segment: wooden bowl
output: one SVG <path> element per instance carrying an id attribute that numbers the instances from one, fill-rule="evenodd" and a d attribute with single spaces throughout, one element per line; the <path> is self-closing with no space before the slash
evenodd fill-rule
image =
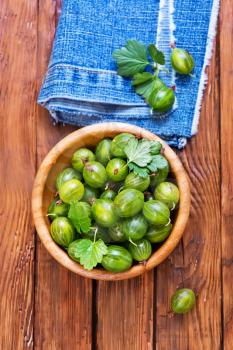
<path id="1" fill-rule="evenodd" d="M 142 274 L 146 271 L 150 270 L 162 262 L 175 248 L 181 238 L 188 220 L 190 208 L 190 191 L 188 178 L 180 160 L 172 149 L 162 140 L 157 136 L 146 130 L 133 125 L 122 123 L 102 123 L 85 127 L 74 132 L 69 135 L 56 144 L 50 152 L 46 156 L 39 169 L 34 183 L 32 197 L 32 208 L 35 225 L 41 240 L 48 251 L 61 265 L 74 272 L 85 277 L 101 280 L 121 280 L 131 278 Z M 151 256 L 145 264 L 136 264 L 130 270 L 120 273 L 112 273 L 100 268 L 96 268 L 90 271 L 85 270 L 82 266 L 70 259 L 66 252 L 61 249 L 52 239 L 50 233 L 50 223 L 46 215 L 49 204 L 53 197 L 55 192 L 55 180 L 59 172 L 63 169 L 69 166 L 72 155 L 75 150 L 81 147 L 92 147 L 105 137 L 112 137 L 123 132 L 128 132 L 140 137 L 144 137 L 150 140 L 158 140 L 163 144 L 164 150 L 164 154 L 170 164 L 171 170 L 176 179 L 180 192 L 180 201 L 176 219 L 171 233 L 167 239 Z"/>

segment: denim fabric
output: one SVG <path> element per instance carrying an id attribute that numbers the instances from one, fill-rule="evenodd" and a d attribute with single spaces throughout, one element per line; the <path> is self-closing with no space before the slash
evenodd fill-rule
<path id="1" fill-rule="evenodd" d="M 186 138 L 192 137 L 193 131 L 193 122 L 200 85 L 206 50 L 211 13 L 214 0 L 116 0 L 64 0 L 62 12 L 59 22 L 50 62 L 39 97 L 38 102 L 47 108 L 56 121 L 82 126 L 91 124 L 95 122 L 116 121 L 127 122 L 141 126 L 163 137 L 172 145 L 180 148 L 184 146 Z M 167 75 L 163 74 L 163 78 L 169 86 L 176 84 L 176 91 L 177 101 L 175 107 L 164 116 L 153 114 L 142 98 L 135 93 L 131 86 L 131 81 L 118 76 L 116 72 L 117 67 L 112 57 L 113 50 L 124 45 L 128 39 L 138 39 L 146 44 L 155 43 L 164 50 L 168 61 L 170 53 L 170 42 L 176 40 L 177 46 L 188 49 L 193 55 L 196 61 L 194 78 L 177 76 L 172 71 Z"/>

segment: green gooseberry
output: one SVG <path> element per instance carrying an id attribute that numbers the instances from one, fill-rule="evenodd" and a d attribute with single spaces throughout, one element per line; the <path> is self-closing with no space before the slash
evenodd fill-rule
<path id="1" fill-rule="evenodd" d="M 81 199 L 82 199 L 84 192 L 84 186 L 81 181 L 80 181 L 76 179 L 71 179 L 63 184 L 60 189 L 59 192 L 60 197 L 64 203 L 70 203 L 73 201 L 78 201 Z"/>
<path id="2" fill-rule="evenodd" d="M 66 182 L 72 179 L 82 180 L 81 179 L 82 177 L 80 173 L 76 170 L 72 168 L 67 168 L 62 171 L 62 173 L 61 171 L 57 177 L 56 182 L 56 187 L 59 192 L 61 186 Z"/>
<path id="3" fill-rule="evenodd" d="M 91 187 L 85 184 L 84 185 L 84 194 L 82 198 L 82 201 L 86 202 L 91 205 L 93 204 L 95 200 L 99 197 L 99 190 Z"/>
<path id="4" fill-rule="evenodd" d="M 102 266 L 108 271 L 116 273 L 127 271 L 132 265 L 133 261 L 132 256 L 129 251 L 125 248 L 121 246 L 113 245 L 112 245 L 108 247 L 108 249 L 107 254 L 103 256 L 102 262 Z"/>
<path id="5" fill-rule="evenodd" d="M 91 187 L 96 188 L 100 188 L 104 186 L 107 181 L 107 175 L 106 171 L 104 167 L 101 163 L 95 161 L 91 161 L 85 165 L 83 172 L 83 176 L 86 183 Z"/>
<path id="6" fill-rule="evenodd" d="M 161 169 L 160 170 L 159 168 L 155 174 L 151 174 L 150 179 L 150 186 L 153 191 L 154 191 L 155 187 L 160 183 L 166 180 L 169 172 L 169 165 L 167 161 L 167 166 Z M 164 159 L 166 159 L 165 156 Z"/>
<path id="7" fill-rule="evenodd" d="M 174 209 L 179 201 L 180 194 L 179 191 L 178 187 L 174 184 L 170 182 L 161 182 L 156 188 L 154 192 L 155 199 L 156 199 L 166 204 L 167 205 L 169 209 Z"/>
<path id="8" fill-rule="evenodd" d="M 69 205 L 65 203 L 58 199 L 53 199 L 49 206 L 47 215 L 52 222 L 55 218 L 62 216 L 62 217 L 66 217 L 68 215 Z"/>
<path id="9" fill-rule="evenodd" d="M 127 241 L 127 239 L 123 231 L 123 227 L 122 222 L 117 222 L 114 226 L 109 229 L 109 234 L 112 240 L 112 241 L 122 243 Z"/>
<path id="10" fill-rule="evenodd" d="M 147 239 L 143 238 L 133 243 L 128 242 L 128 249 L 132 256 L 134 260 L 138 261 L 139 262 L 145 261 L 151 256 L 152 252 L 152 248 L 151 244 Z"/>
<path id="11" fill-rule="evenodd" d="M 150 86 L 149 93 L 148 90 L 148 82 L 143 83 L 137 86 L 137 92 L 139 95 L 143 95 L 146 101 L 149 102 L 150 95 L 151 91 L 155 92 L 157 93 L 162 87 L 166 87 L 166 84 L 159 78 L 154 76 L 154 78 L 151 82 L 149 86 Z M 153 154 L 155 153 L 150 153 Z"/>
<path id="12" fill-rule="evenodd" d="M 172 89 L 165 86 L 163 87 L 162 87 L 157 91 L 153 91 L 150 96 L 149 99 L 149 103 L 155 111 L 163 113 L 171 109 L 175 101 L 175 95 L 173 90 Z"/>
<path id="13" fill-rule="evenodd" d="M 144 200 L 144 196 L 143 193 L 137 190 L 133 189 L 126 189 L 118 193 L 118 194 L 114 200 L 114 204 L 116 209 L 117 214 L 121 217 L 131 217 L 135 215 L 141 211 L 143 207 Z"/>
<path id="14" fill-rule="evenodd" d="M 96 160 L 105 166 L 106 166 L 110 159 L 111 159 L 110 148 L 112 140 L 108 138 L 104 138 L 106 139 L 101 140 L 98 144 L 95 151 L 96 156 Z"/>
<path id="15" fill-rule="evenodd" d="M 133 172 L 132 172 L 127 175 L 127 176 L 124 183 L 124 188 L 129 188 L 138 190 L 142 192 L 146 190 L 149 187 L 150 183 L 150 176 L 142 177 L 141 176 L 136 174 Z"/>
<path id="16" fill-rule="evenodd" d="M 70 258 L 75 261 L 79 263 L 80 262 L 80 258 L 77 255 L 77 245 L 81 240 L 82 239 L 78 239 L 69 244 L 68 249 L 67 251 Z"/>
<path id="17" fill-rule="evenodd" d="M 118 218 L 116 213 L 115 210 L 113 201 L 105 199 L 97 199 L 93 205 L 92 208 L 92 213 L 93 217 L 97 224 L 104 227 L 109 227 L 113 226 L 116 222 Z"/>
<path id="18" fill-rule="evenodd" d="M 114 138 L 111 143 L 110 150 L 111 154 L 115 157 L 120 158 L 125 158 L 126 156 L 125 152 L 124 151 L 125 146 L 127 145 L 130 139 L 134 137 L 134 135 L 127 133 L 121 133 L 114 137 Z"/>
<path id="19" fill-rule="evenodd" d="M 73 168 L 81 172 L 83 171 L 85 164 L 86 164 L 91 161 L 93 161 L 95 160 L 95 156 L 93 152 L 90 150 L 86 148 L 81 148 L 74 152 L 74 153 L 72 157 L 72 164 Z"/>
<path id="20" fill-rule="evenodd" d="M 157 200 L 151 200 L 146 202 L 145 201 L 143 208 L 143 214 L 146 219 L 150 224 L 158 226 L 166 225 L 166 224 L 170 223 L 170 211 L 166 204 Z"/>
<path id="21" fill-rule="evenodd" d="M 63 217 L 59 217 L 55 219 L 54 219 L 50 227 L 50 232 L 53 239 L 56 243 L 65 248 L 67 248 L 72 241 L 74 240 L 75 236 L 75 230 L 74 228 L 68 219 L 69 218 Z"/>
<path id="22" fill-rule="evenodd" d="M 100 198 L 101 199 L 105 199 L 114 200 L 114 199 L 116 196 L 117 195 L 115 191 L 109 189 L 109 190 L 104 191 L 101 195 Z"/>
<path id="23" fill-rule="evenodd" d="M 179 48 L 174 48 L 172 51 L 170 59 L 171 63 L 172 66 L 174 70 L 181 74 L 185 74 L 186 75 L 190 74 L 194 67 L 194 60 L 191 54 L 186 50 Z"/>
<path id="24" fill-rule="evenodd" d="M 173 312 L 177 314 L 184 314 L 190 311 L 193 307 L 196 301 L 196 297 L 194 292 L 193 291 L 193 290 L 187 288 L 183 288 L 176 291 L 173 295 L 171 299 L 171 307 Z"/>
<path id="25" fill-rule="evenodd" d="M 139 214 L 131 218 L 125 219 L 122 224 L 122 228 L 123 232 L 128 240 L 132 240 L 133 241 L 141 239 L 146 233 L 148 228 L 148 224 L 145 218 L 142 214 Z"/>
<path id="26" fill-rule="evenodd" d="M 145 236 L 145 238 L 149 240 L 152 243 L 158 243 L 162 242 L 168 237 L 170 233 L 172 228 L 172 224 L 168 224 L 168 225 L 160 227 L 152 226 L 149 228 Z"/>
<path id="27" fill-rule="evenodd" d="M 128 173 L 128 168 L 127 164 L 123 159 L 117 158 L 112 158 L 108 163 L 106 167 L 106 171 L 109 179 L 112 181 L 117 182 L 123 181 L 126 177 Z"/>

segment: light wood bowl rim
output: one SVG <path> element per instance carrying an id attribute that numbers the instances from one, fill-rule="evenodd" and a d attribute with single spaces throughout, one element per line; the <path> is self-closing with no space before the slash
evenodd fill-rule
<path id="1" fill-rule="evenodd" d="M 167 143 L 152 133 L 142 128 L 130 124 L 117 122 L 115 123 L 103 123 L 95 124 L 79 129 L 65 137 L 53 147 L 44 159 L 39 168 L 34 182 L 32 194 L 32 210 L 35 226 L 38 234 L 45 247 L 52 256 L 62 265 L 71 271 L 87 278 L 102 280 L 120 280 L 132 278 L 142 274 L 150 270 L 165 260 L 178 244 L 182 236 L 188 220 L 190 209 L 190 191 L 189 180 L 180 160 L 174 151 L 169 147 Z M 180 202 L 177 217 L 170 235 L 168 238 L 157 251 L 156 250 L 145 264 L 137 264 L 127 271 L 122 273 L 113 273 L 100 269 L 94 269 L 90 271 L 85 270 L 82 266 L 70 259 L 68 255 L 55 243 L 51 237 L 43 212 L 43 194 L 48 175 L 52 167 L 60 155 L 67 149 L 76 143 L 78 148 L 78 144 L 84 135 L 90 134 L 103 133 L 103 129 L 106 137 L 107 133 L 116 132 L 116 133 L 127 132 L 132 133 L 138 136 L 160 141 L 163 145 L 165 156 L 168 160 L 172 171 L 175 176 L 180 192 Z"/>

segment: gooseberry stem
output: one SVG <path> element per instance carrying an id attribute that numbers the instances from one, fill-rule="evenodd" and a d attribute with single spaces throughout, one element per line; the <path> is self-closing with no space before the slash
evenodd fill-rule
<path id="1" fill-rule="evenodd" d="M 150 65 L 154 71 L 158 69 L 157 63 L 153 62 L 155 63 L 151 63 Z"/>
<path id="2" fill-rule="evenodd" d="M 176 205 L 173 201 L 173 207 L 172 205 L 171 211 L 173 211 L 175 209 Z"/>
<path id="3" fill-rule="evenodd" d="M 124 188 L 124 186 L 121 186 L 118 191 L 119 194 Z"/>
<path id="4" fill-rule="evenodd" d="M 155 176 L 159 173 L 158 172 L 154 172 L 150 174 L 148 175 L 150 176 Z"/>
<path id="5" fill-rule="evenodd" d="M 169 217 L 169 220 L 167 224 L 164 226 L 166 227 L 171 223 L 171 219 Z"/>
<path id="6" fill-rule="evenodd" d="M 162 67 L 161 66 L 160 71 L 166 71 L 168 74 L 170 72 L 168 68 L 164 67 Z"/>
<path id="7" fill-rule="evenodd" d="M 137 247 L 137 244 L 130 239 L 132 238 L 129 238 L 129 242 L 135 246 Z"/>
<path id="8" fill-rule="evenodd" d="M 98 229 L 96 226 L 94 234 L 94 244 L 96 241 L 96 237 Z"/>
<path id="9" fill-rule="evenodd" d="M 159 66 L 157 63 L 153 63 L 155 64 L 151 64 L 152 69 L 153 67 L 154 73 L 154 77 L 158 77 L 161 70 L 162 71 L 166 71 L 167 74 L 170 72 L 168 68 Z"/>

